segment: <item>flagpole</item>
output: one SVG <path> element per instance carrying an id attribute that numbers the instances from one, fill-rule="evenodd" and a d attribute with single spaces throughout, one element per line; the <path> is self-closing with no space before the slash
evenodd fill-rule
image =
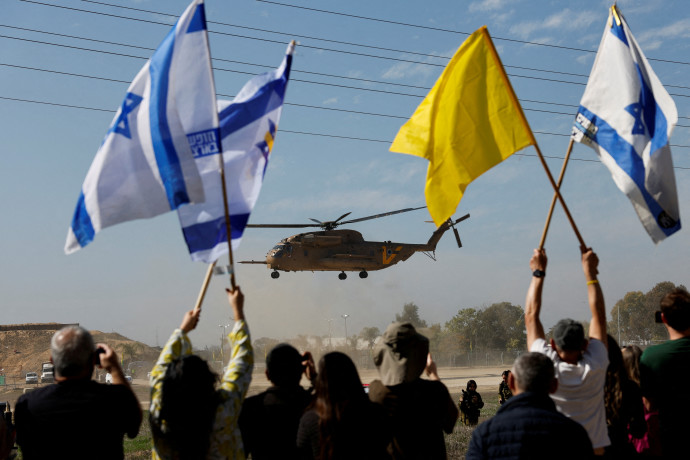
<path id="1" fill-rule="evenodd" d="M 558 197 L 557 194 L 554 193 L 543 231 L 542 237 L 539 244 L 539 250 L 542 250 L 545 242 L 546 237 L 550 224 L 551 219 L 555 206 L 556 201 Z M 574 143 L 572 137 L 568 146 L 563 165 L 562 166 L 557 185 L 559 191 L 560 189 L 565 172 Z"/>
<path id="2" fill-rule="evenodd" d="M 220 176 L 222 184 L 223 200 L 224 205 L 225 221 L 228 248 L 230 280 L 232 290 L 236 289 L 232 246 L 231 231 L 231 225 L 229 211 L 224 168 L 224 163 L 223 152 L 219 156 L 219 160 Z"/>
<path id="3" fill-rule="evenodd" d="M 575 223 L 563 198 L 559 191 L 559 187 L 556 183 L 549 169 L 537 143 L 535 143 L 534 146 L 537 152 L 539 158 L 545 171 L 547 176 L 553 187 L 556 195 L 559 200 L 568 219 L 574 231 L 582 249 L 587 247 Z"/>
<path id="4" fill-rule="evenodd" d="M 195 305 L 194 310 L 201 310 L 201 306 L 203 302 L 214 268 L 217 261 L 213 261 L 208 267 L 204 280 Z"/>

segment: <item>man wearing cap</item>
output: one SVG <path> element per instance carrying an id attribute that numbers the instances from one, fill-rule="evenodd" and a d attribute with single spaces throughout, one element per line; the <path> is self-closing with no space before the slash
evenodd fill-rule
<path id="1" fill-rule="evenodd" d="M 383 335 L 383 339 L 374 349 L 374 362 L 378 369 L 381 380 L 376 380 L 369 386 L 369 396 L 371 401 L 383 405 L 393 437 L 388 449 L 393 459 L 446 459 L 445 439 L 442 432 L 451 433 L 457 420 L 459 412 L 445 385 L 440 382 L 436 367 L 429 353 L 429 340 L 417 332 L 410 322 L 390 324 Z M 425 370 L 429 380 L 419 378 Z"/>
<path id="2" fill-rule="evenodd" d="M 591 249 L 587 248 L 582 251 L 582 264 L 588 296 L 588 300 L 591 316 L 589 331 L 589 341 L 585 338 L 583 325 L 571 319 L 562 319 L 553 328 L 553 338 L 547 343 L 540 317 L 542 292 L 546 273 L 547 258 L 544 250 L 535 249 L 529 265 L 533 275 L 527 295 L 525 309 L 525 322 L 527 334 L 527 344 L 529 351 L 541 353 L 552 359 L 556 376 L 559 382 L 557 392 L 550 394 L 559 412 L 580 423 L 586 430 L 592 443 L 596 455 L 603 455 L 605 447 L 610 444 L 607 432 L 606 418 L 604 402 L 604 386 L 608 364 L 605 305 L 601 288 L 597 278 L 598 257 Z"/>

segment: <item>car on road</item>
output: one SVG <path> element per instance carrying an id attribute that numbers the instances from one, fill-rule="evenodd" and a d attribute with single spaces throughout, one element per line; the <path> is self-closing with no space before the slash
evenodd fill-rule
<path id="1" fill-rule="evenodd" d="M 28 384 L 38 384 L 39 380 L 39 378 L 38 373 L 34 372 L 27 372 L 25 379 L 27 385 Z"/>
<path id="2" fill-rule="evenodd" d="M 105 379 L 106 384 L 112 384 L 112 375 L 109 373 L 107 373 Z M 132 383 L 132 378 L 130 375 L 126 375 L 125 378 L 128 381 L 126 382 Z"/>

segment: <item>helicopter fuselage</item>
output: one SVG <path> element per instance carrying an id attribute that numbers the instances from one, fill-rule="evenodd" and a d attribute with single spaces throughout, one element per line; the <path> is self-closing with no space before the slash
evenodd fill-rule
<path id="1" fill-rule="evenodd" d="M 360 232 L 346 229 L 302 233 L 285 238 L 269 251 L 266 257 L 266 264 L 272 270 L 291 271 L 371 271 L 383 269 L 405 260 L 418 251 L 424 251 L 429 249 L 427 244 L 408 244 L 402 243 L 365 241 Z"/>

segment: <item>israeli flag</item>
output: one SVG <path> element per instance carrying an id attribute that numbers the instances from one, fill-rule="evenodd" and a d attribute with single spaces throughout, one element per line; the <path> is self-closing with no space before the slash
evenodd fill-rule
<path id="1" fill-rule="evenodd" d="M 676 106 L 645 58 L 620 11 L 613 5 L 611 9 L 604 33 L 576 118 L 573 129 L 573 139 L 593 148 L 610 171 L 616 184 L 630 199 L 643 225 L 656 244 L 681 228 L 675 179 L 669 139 L 678 118 Z"/>
<path id="2" fill-rule="evenodd" d="M 65 246 L 65 252 L 69 254 L 87 245 L 101 229 L 130 220 L 152 217 L 177 208 L 182 204 L 204 201 L 204 190 L 194 158 L 220 152 L 218 113 L 210 57 L 203 0 L 195 0 L 190 4 L 150 59 L 134 79 L 97 153 L 84 181 Z"/>
<path id="3" fill-rule="evenodd" d="M 224 171 L 231 227 L 231 242 L 233 250 L 238 247 L 251 212 L 258 198 L 276 134 L 289 77 L 294 47 L 294 42 L 288 46 L 285 58 L 277 69 L 255 77 L 248 81 L 232 102 L 218 101 L 224 165 Z M 178 207 L 178 215 L 182 229 L 192 260 L 212 263 L 228 251 L 222 184 L 220 177 L 220 159 L 218 155 L 201 155 L 196 158 L 197 167 L 201 175 L 206 199 L 204 203 Z"/>

